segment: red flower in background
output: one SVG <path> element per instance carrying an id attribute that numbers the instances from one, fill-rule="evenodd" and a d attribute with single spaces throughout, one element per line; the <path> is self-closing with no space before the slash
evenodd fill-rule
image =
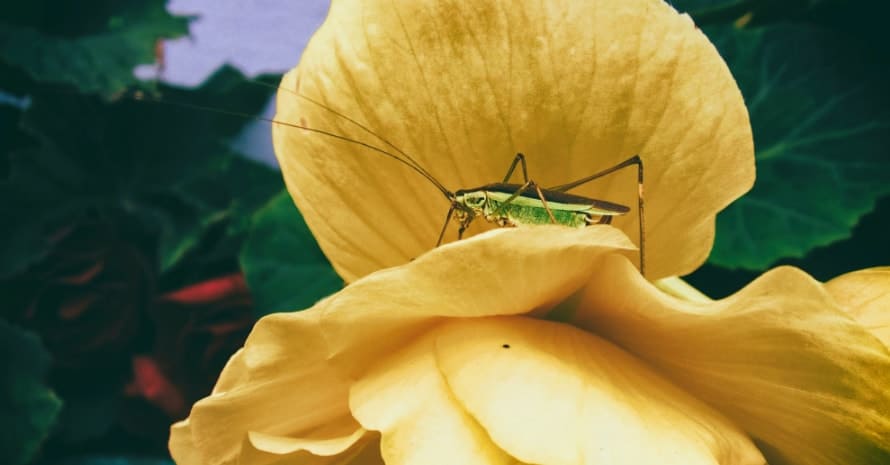
<path id="1" fill-rule="evenodd" d="M 36 264 L 20 274 L 0 281 L 4 303 L 0 316 L 15 324 L 36 331 L 54 357 L 50 384 L 65 402 L 57 431 L 65 442 L 78 443 L 123 432 L 153 446 L 164 447 L 171 423 L 186 416 L 192 403 L 209 394 L 226 361 L 242 345 L 255 321 L 251 298 L 242 275 L 232 274 L 197 283 L 162 295 L 156 294 L 154 269 L 138 243 L 120 234 L 112 224 L 95 221 L 85 221 L 67 226 L 53 233 L 50 252 Z"/>
<path id="2" fill-rule="evenodd" d="M 255 321 L 250 295 L 242 274 L 233 274 L 198 283 L 158 297 L 149 311 L 156 324 L 155 347 L 154 354 L 149 358 L 135 358 L 134 363 L 134 384 L 130 387 L 175 419 L 184 418 L 193 402 L 209 394 L 218 376 L 229 357 L 242 346 Z"/>

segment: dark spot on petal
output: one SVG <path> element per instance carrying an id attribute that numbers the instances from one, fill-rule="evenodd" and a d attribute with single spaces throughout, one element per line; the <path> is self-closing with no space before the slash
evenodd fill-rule
<path id="1" fill-rule="evenodd" d="M 504 344 L 503 343 L 502 348 L 507 349 L 509 349 L 511 347 L 510 344 Z"/>

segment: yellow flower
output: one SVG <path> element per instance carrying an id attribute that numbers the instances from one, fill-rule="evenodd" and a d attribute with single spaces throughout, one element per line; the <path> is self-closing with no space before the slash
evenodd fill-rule
<path id="1" fill-rule="evenodd" d="M 501 181 L 516 152 L 527 155 L 530 177 L 546 187 L 569 183 L 639 154 L 645 164 L 647 278 L 685 275 L 699 266 L 711 250 L 716 213 L 752 186 L 754 178 L 753 144 L 748 117 L 741 95 L 724 62 L 688 16 L 680 15 L 661 0 L 444 1 L 334 0 L 328 19 L 310 42 L 297 69 L 284 78 L 276 119 L 336 133 L 395 153 L 392 147 L 339 116 L 295 95 L 296 91 L 367 126 L 407 153 L 451 191 Z M 347 283 L 378 269 L 405 263 L 434 246 L 449 205 L 432 184 L 410 168 L 369 149 L 334 138 L 280 125 L 275 127 L 275 147 L 289 190 L 326 255 Z M 636 173 L 629 169 L 571 192 L 633 207 L 631 213 L 613 222 L 636 242 L 638 238 Z M 453 240 L 457 234 L 453 227 L 446 237 Z"/>
<path id="2" fill-rule="evenodd" d="M 862 465 L 890 463 L 890 358 L 887 347 L 841 310 L 860 315 L 853 285 L 840 281 L 824 286 L 792 268 L 774 269 L 731 298 L 718 301 L 673 298 L 646 280 L 686 273 L 700 264 L 710 249 L 715 212 L 749 188 L 753 180 L 753 150 L 745 105 L 724 63 L 689 19 L 658 0 L 435 1 L 334 0 L 329 18 L 284 84 L 292 90 L 279 94 L 279 119 L 335 133 L 390 151 L 396 150 L 343 117 L 292 94 L 294 89 L 386 136 L 453 191 L 500 180 L 515 152 L 527 154 L 531 176 L 545 186 L 567 183 L 639 153 L 646 166 L 647 278 L 637 271 L 636 220 L 632 214 L 610 225 L 575 229 L 553 226 L 495 230 L 432 250 L 448 206 L 432 184 L 406 166 L 356 144 L 280 126 L 276 128 L 276 147 L 290 191 L 329 258 L 351 285 L 304 312 L 273 315 L 260 320 L 242 350 L 230 360 L 211 396 L 196 403 L 188 419 L 174 426 L 169 447 L 179 465 L 402 464 L 685 464 Z M 635 173 L 624 173 L 578 189 L 580 194 L 636 206 Z M 886 284 L 867 281 L 869 292 Z"/>
<path id="3" fill-rule="evenodd" d="M 195 405 L 189 419 L 174 426 L 170 449 L 179 465 L 264 464 L 515 464 L 763 464 L 826 465 L 890 464 L 890 354 L 884 345 L 841 311 L 834 299 L 856 312 L 857 303 L 842 298 L 842 284 L 823 286 L 795 268 L 782 268 L 769 272 L 734 296 L 714 302 L 693 302 L 669 296 L 642 277 L 632 263 L 633 247 L 621 232 L 608 226 L 579 229 L 548 226 L 499 230 L 435 249 L 409 264 L 373 273 L 303 312 L 272 315 L 259 322 L 242 350 L 230 360 L 213 394 Z M 867 292 L 890 291 L 887 281 L 866 283 Z"/>

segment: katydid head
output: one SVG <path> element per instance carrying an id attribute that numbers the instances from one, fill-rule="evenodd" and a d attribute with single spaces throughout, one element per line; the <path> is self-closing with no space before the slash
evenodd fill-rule
<path id="1" fill-rule="evenodd" d="M 478 189 L 467 189 L 456 191 L 453 205 L 459 225 L 459 238 L 462 238 L 463 233 L 467 230 L 470 224 L 478 215 L 491 222 L 495 222 L 500 226 L 516 225 L 512 221 L 507 219 L 507 217 L 493 214 L 490 209 L 490 200 L 489 193 L 484 190 Z"/>
<path id="2" fill-rule="evenodd" d="M 455 217 L 459 224 L 459 239 L 475 218 L 478 215 L 485 216 L 484 207 L 487 202 L 487 197 L 484 191 L 474 190 L 459 190 L 455 192 L 452 203 L 452 207 Z"/>
<path id="3" fill-rule="evenodd" d="M 468 211 L 476 213 L 481 213 L 487 199 L 485 192 L 477 190 L 458 190 L 455 194 L 454 202 L 464 207 Z"/>

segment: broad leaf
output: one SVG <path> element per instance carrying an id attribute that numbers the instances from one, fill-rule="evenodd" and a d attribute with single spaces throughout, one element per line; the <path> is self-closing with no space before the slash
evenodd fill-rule
<path id="1" fill-rule="evenodd" d="M 861 216 L 872 210 L 877 198 L 890 193 L 890 104 L 882 75 L 869 67 L 857 50 L 851 50 L 833 34 L 811 27 L 783 25 L 753 30 L 742 30 L 726 27 L 706 31 L 723 54 L 739 83 L 749 108 L 756 148 L 757 178 L 754 188 L 718 216 L 716 243 L 708 262 L 730 268 L 762 269 L 781 258 L 804 256 L 811 249 L 848 237 Z"/>
<path id="2" fill-rule="evenodd" d="M 240 257 L 241 265 L 255 301 L 258 317 L 272 312 L 302 310 L 309 307 L 322 298 L 340 289 L 343 285 L 343 281 L 332 268 L 300 215 L 287 191 L 283 191 L 255 214 L 252 227 Z"/>
<path id="3" fill-rule="evenodd" d="M 5 320 L 0 320 L 0 394 L 0 454 L 0 462 L 12 465 L 21 465 L 29 462 L 35 455 L 55 422 L 61 406 L 61 400 L 44 384 L 50 364 L 50 355 L 41 343 L 37 335 L 10 325 Z"/>
<path id="4" fill-rule="evenodd" d="M 156 59 L 155 50 L 158 40 L 182 36 L 188 32 L 188 18 L 170 16 L 165 7 L 165 0 L 132 0 L 113 3 L 99 3 L 72 9 L 57 2 L 34 1 L 21 5 L 0 7 L 6 14 L 0 22 L 0 63 L 21 69 L 36 81 L 70 85 L 82 92 L 111 95 L 139 82 L 132 71 L 139 64 L 153 63 Z M 51 18 L 64 18 L 60 22 Z"/>

